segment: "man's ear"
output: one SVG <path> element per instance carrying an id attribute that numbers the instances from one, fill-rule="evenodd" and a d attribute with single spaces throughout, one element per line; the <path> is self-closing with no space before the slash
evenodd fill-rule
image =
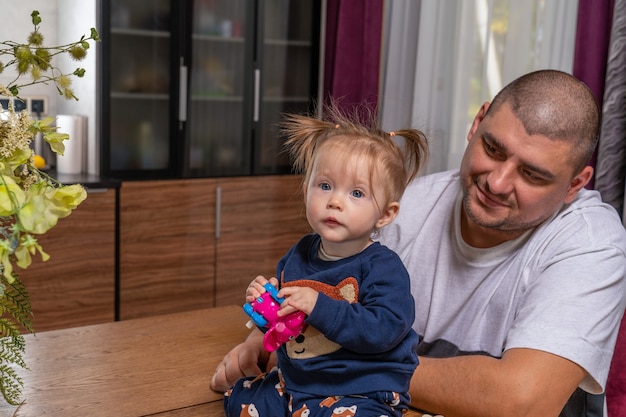
<path id="1" fill-rule="evenodd" d="M 395 219 L 398 214 L 399 210 L 399 202 L 393 202 L 389 204 L 383 211 L 379 219 L 376 223 L 375 228 L 379 229 L 391 223 Z"/>
<path id="2" fill-rule="evenodd" d="M 585 166 L 580 173 L 575 176 L 571 181 L 565 197 L 564 202 L 568 204 L 572 202 L 576 196 L 579 191 L 591 180 L 594 171 L 593 167 L 589 166 Z"/>
<path id="3" fill-rule="evenodd" d="M 484 102 L 482 106 L 480 108 L 473 120 L 472 124 L 468 133 L 467 138 L 468 142 L 469 142 L 478 128 L 479 125 L 485 117 L 487 113 L 487 111 L 490 106 L 490 102 Z"/>

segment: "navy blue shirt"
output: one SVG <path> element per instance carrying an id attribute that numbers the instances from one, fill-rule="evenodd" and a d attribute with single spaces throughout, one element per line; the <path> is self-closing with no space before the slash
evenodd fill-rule
<path id="1" fill-rule="evenodd" d="M 409 276 L 400 259 L 394 252 L 376 241 L 356 255 L 335 261 L 323 261 L 319 257 L 320 236 L 313 233 L 302 238 L 278 263 L 276 276 L 281 277 L 281 286 L 295 285 L 312 287 L 320 292 L 316 305 L 306 321 L 307 326 L 299 337 L 281 346 L 278 351 L 278 362 L 288 389 L 320 396 L 365 394 L 378 391 L 407 392 L 411 377 L 418 363 L 416 351 L 418 336 L 412 329 L 415 313 L 414 299 L 411 293 Z"/>

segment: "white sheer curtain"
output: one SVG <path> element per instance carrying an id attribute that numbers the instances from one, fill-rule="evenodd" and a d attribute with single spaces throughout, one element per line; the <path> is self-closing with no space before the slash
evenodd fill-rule
<path id="1" fill-rule="evenodd" d="M 475 113 L 484 101 L 490 101 L 503 85 L 524 73 L 538 69 L 549 68 L 572 72 L 578 0 L 386 0 L 385 5 L 381 101 L 380 105 L 383 129 L 393 130 L 408 126 L 422 129 L 430 138 L 432 151 L 427 172 L 435 172 L 458 167 L 465 147 L 467 131 Z"/>

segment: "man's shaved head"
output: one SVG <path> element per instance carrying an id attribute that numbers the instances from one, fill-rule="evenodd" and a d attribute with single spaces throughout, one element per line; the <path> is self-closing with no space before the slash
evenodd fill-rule
<path id="1" fill-rule="evenodd" d="M 578 173 L 588 162 L 592 155 L 597 143 L 600 112 L 598 106 L 592 93 L 586 85 L 569 74 L 554 70 L 541 70 L 524 75 L 504 87 L 499 94 L 495 97 L 488 110 L 487 115 L 496 111 L 505 103 L 509 104 L 513 112 L 522 123 L 529 135 L 539 134 L 555 140 L 561 140 L 571 142 L 573 146 L 573 158 L 572 162 Z"/>

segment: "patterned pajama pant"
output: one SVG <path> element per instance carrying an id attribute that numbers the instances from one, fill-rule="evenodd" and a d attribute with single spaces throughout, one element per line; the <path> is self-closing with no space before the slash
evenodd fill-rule
<path id="1" fill-rule="evenodd" d="M 368 393 L 362 396 L 335 396 L 324 398 L 316 397 L 296 392 L 288 392 L 278 370 L 274 370 L 256 377 L 243 378 L 237 382 L 233 388 L 226 392 L 224 399 L 224 409 L 227 417 L 353 417 L 400 417 L 408 411 L 409 395 L 390 392 L 378 392 Z"/>

